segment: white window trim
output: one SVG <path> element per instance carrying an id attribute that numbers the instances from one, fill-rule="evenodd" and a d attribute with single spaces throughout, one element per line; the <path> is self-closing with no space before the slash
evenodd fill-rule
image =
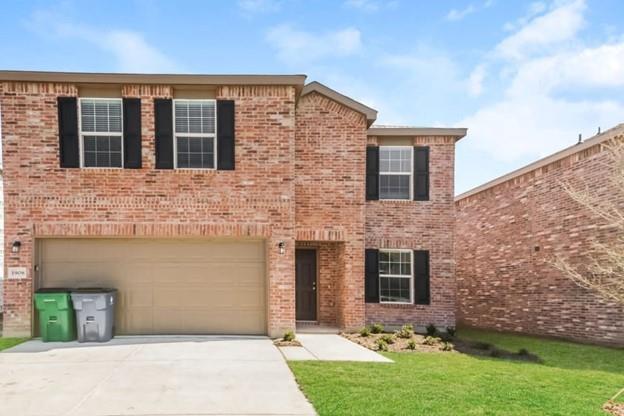
<path id="1" fill-rule="evenodd" d="M 414 266 L 413 251 L 409 249 L 379 249 L 379 252 L 391 253 L 392 252 L 405 253 L 409 253 L 410 259 L 410 275 L 383 274 L 383 276 L 379 271 L 379 302 L 383 304 L 414 304 Z M 381 277 L 410 279 L 410 286 L 409 290 L 410 302 L 403 302 L 381 301 Z"/>
<path id="2" fill-rule="evenodd" d="M 87 169 L 123 169 L 125 157 L 124 154 L 124 127 L 123 99 L 121 98 L 84 97 L 79 97 L 77 110 L 78 112 L 79 142 L 79 150 L 80 168 Z M 81 108 L 83 100 L 94 101 L 119 101 L 121 104 L 121 133 L 113 132 L 82 132 L 82 113 Z M 84 136 L 117 136 L 121 137 L 121 167 L 106 167 L 90 166 L 88 167 L 84 166 Z"/>
<path id="3" fill-rule="evenodd" d="M 174 163 L 174 169 L 179 170 L 196 170 L 200 171 L 211 170 L 217 170 L 217 121 L 217 99 L 184 99 L 173 99 L 172 111 L 173 113 L 173 141 Z M 215 114 L 215 133 L 180 133 L 179 135 L 183 137 L 213 138 L 214 159 L 212 168 L 182 168 L 178 167 L 177 140 L 178 133 L 176 131 L 175 107 L 176 102 L 210 102 L 210 101 L 214 102 Z"/>
<path id="4" fill-rule="evenodd" d="M 413 200 L 413 189 L 414 167 L 414 150 L 413 146 L 387 145 L 380 145 L 380 153 L 382 148 L 405 149 L 410 149 L 410 164 L 411 168 L 409 174 L 409 197 L 404 199 L 390 198 L 381 198 L 381 178 L 379 178 L 379 199 L 386 201 L 406 201 Z M 380 161 L 379 168 L 380 166 L 379 176 L 384 175 L 406 175 L 409 173 L 403 172 L 381 172 L 381 163 Z"/>

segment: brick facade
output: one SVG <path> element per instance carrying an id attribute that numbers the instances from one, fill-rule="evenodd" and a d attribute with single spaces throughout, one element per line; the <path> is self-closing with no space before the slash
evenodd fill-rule
<path id="1" fill-rule="evenodd" d="M 581 264 L 593 241 L 606 242 L 615 237 L 613 229 L 572 200 L 562 188 L 560 183 L 570 183 L 575 186 L 590 184 L 593 189 L 620 206 L 624 206 L 624 196 L 615 194 L 607 183 L 610 173 L 605 152 L 598 143 L 571 153 L 473 194 L 458 199 L 456 248 L 458 292 L 458 320 L 470 326 L 566 338 L 580 341 L 624 345 L 624 308 L 599 297 L 594 293 L 576 286 L 551 265 L 552 259 L 559 255 L 576 264 Z M 621 135 L 624 129 L 615 129 L 614 133 Z"/>
<path id="2" fill-rule="evenodd" d="M 454 138 L 416 137 L 413 143 L 431 145 L 431 202 L 365 202 L 365 149 L 367 145 L 367 116 L 319 93 L 300 94 L 294 85 L 216 85 L 215 98 L 235 100 L 236 134 L 236 171 L 156 170 L 153 99 L 174 97 L 175 85 L 130 84 L 120 85 L 121 97 L 141 97 L 142 147 L 142 169 L 60 169 L 59 160 L 57 96 L 78 96 L 80 85 L 66 82 L 0 82 L 3 139 L 6 267 L 27 267 L 28 279 L 4 281 L 5 301 L 4 334 L 31 335 L 34 252 L 35 239 L 51 237 L 124 237 L 128 238 L 251 237 L 267 241 L 268 333 L 275 336 L 295 327 L 295 247 L 315 247 L 318 253 L 319 323 L 353 330 L 368 321 L 409 322 L 420 324 L 454 325 L 453 227 L 453 164 Z M 364 249 L 384 246 L 432 250 L 432 305 L 399 308 L 364 304 Z M 11 254 L 11 244 L 19 239 L 22 250 Z M 278 242 L 285 242 L 285 254 L 279 254 Z"/>
<path id="3" fill-rule="evenodd" d="M 405 305 L 370 303 L 366 305 L 366 322 L 383 322 L 390 325 L 399 325 L 410 323 L 420 328 L 432 323 L 441 329 L 455 326 L 455 300 L 456 292 L 454 263 L 453 259 L 454 253 L 454 159 L 455 137 L 428 137 L 424 136 L 411 138 L 406 144 L 417 146 L 430 146 L 430 201 L 366 201 L 366 248 L 399 248 L 415 250 L 428 250 L 430 254 L 430 269 L 431 301 L 430 305 Z M 368 137 L 369 145 L 383 144 L 384 138 L 378 137 Z"/>

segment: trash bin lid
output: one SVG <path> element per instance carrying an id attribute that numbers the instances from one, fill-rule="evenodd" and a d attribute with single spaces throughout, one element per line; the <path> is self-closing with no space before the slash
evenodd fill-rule
<path id="1" fill-rule="evenodd" d="M 116 292 L 117 290 L 113 288 L 91 287 L 86 287 L 84 288 L 77 288 L 70 291 L 73 293 L 93 294 L 96 293 L 107 293 Z"/>
<path id="2" fill-rule="evenodd" d="M 40 288 L 36 290 L 35 293 L 67 293 L 71 292 L 72 289 L 68 288 Z"/>

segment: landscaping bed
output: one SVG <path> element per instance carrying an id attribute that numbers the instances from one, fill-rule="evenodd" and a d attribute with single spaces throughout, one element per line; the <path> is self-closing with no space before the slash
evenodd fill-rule
<path id="1" fill-rule="evenodd" d="M 410 325 L 403 326 L 399 331 L 391 332 L 384 331 L 384 327 L 378 324 L 363 329 L 356 333 L 342 333 L 341 335 L 353 342 L 375 351 L 382 351 L 408 353 L 413 352 L 436 352 L 461 353 L 478 356 L 536 362 L 540 362 L 539 357 L 522 348 L 515 352 L 496 347 L 489 343 L 478 341 L 464 340 L 455 336 L 454 331 L 439 333 L 433 325 L 428 328 L 429 335 L 415 333 Z"/>

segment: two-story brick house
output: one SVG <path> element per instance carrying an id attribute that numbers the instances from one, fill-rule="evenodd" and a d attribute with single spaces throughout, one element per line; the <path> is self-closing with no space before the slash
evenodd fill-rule
<path id="1" fill-rule="evenodd" d="M 39 287 L 113 286 L 119 290 L 116 324 L 118 334 L 222 333 L 279 335 L 299 323 L 346 329 L 359 328 L 367 322 L 455 325 L 455 283 L 453 255 L 453 178 L 455 142 L 465 135 L 465 129 L 421 128 L 370 128 L 378 112 L 317 83 L 304 84 L 306 76 L 93 74 L 0 71 L 0 91 L 4 176 L 6 265 L 4 335 L 29 335 L 34 332 L 32 294 Z"/>

